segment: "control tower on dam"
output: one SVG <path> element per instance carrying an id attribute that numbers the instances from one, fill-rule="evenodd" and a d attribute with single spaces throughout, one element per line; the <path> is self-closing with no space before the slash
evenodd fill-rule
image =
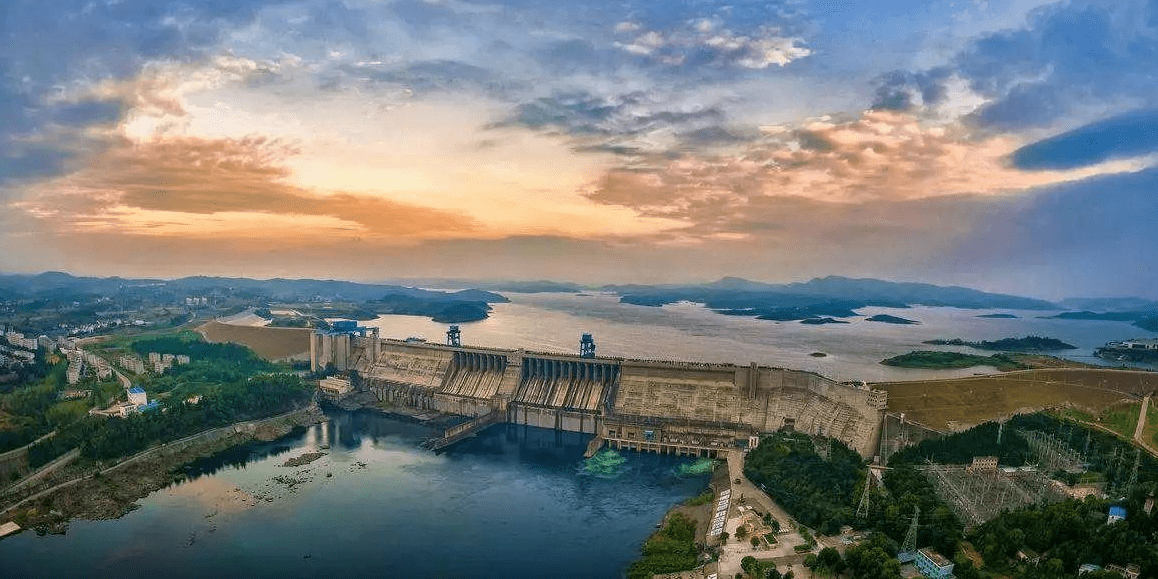
<path id="1" fill-rule="evenodd" d="M 380 338 L 373 334 L 331 331 L 311 335 L 311 366 L 316 370 L 331 364 L 337 369 L 354 372 L 360 377 L 361 389 L 371 391 L 380 401 L 478 418 L 478 424 L 502 422 L 594 434 L 612 446 L 672 453 L 714 454 L 714 449 L 732 447 L 736 440 L 784 428 L 839 439 L 866 457 L 873 455 L 888 393 L 856 385 L 839 383 L 814 373 L 764 366 L 628 359 L 437 344 Z"/>

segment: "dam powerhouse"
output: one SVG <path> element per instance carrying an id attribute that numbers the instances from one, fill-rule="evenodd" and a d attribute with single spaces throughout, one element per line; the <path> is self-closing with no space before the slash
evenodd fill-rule
<path id="1" fill-rule="evenodd" d="M 744 439 L 783 428 L 838 439 L 865 457 L 873 456 L 887 403 L 887 393 L 858 384 L 841 383 L 810 372 L 764 366 L 633 359 L 595 356 L 594 341 L 585 333 L 579 355 L 461 346 L 458 326 L 451 326 L 446 344 L 380 338 L 377 330 L 346 321 L 310 334 L 311 368 L 316 371 L 332 365 L 335 370 L 349 374 L 353 388 L 373 394 L 380 402 L 467 416 L 470 420 L 452 428 L 431 446 L 442 448 L 493 424 L 506 423 L 593 434 L 592 451 L 605 443 L 611 447 L 663 453 L 712 456 Z"/>

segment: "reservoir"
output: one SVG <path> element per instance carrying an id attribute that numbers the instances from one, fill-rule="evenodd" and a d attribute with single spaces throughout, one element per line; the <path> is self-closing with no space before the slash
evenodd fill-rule
<path id="1" fill-rule="evenodd" d="M 461 324 L 463 345 L 576 353 L 581 332 L 593 332 L 600 356 L 734 363 L 744 366 L 751 362 L 818 373 L 836 380 L 892 381 L 958 377 L 997 371 L 985 366 L 951 370 L 906 369 L 881 365 L 879 361 L 915 350 L 951 350 L 989 356 L 995 352 L 963 347 L 925 345 L 924 340 L 961 338 L 968 342 L 1034 335 L 1059 339 L 1078 348 L 1047 353 L 1094 365 L 1119 365 L 1093 356 L 1094 349 L 1110 341 L 1154 336 L 1128 322 L 1052 319 L 1060 311 L 971 309 L 918 306 L 904 309 L 868 307 L 857 310 L 862 316 L 847 318 L 848 324 L 807 325 L 794 321 L 781 322 L 719 314 L 701 305 L 686 302 L 654 307 L 619 303 L 619 295 L 604 293 L 574 294 L 554 293 L 526 294 L 506 293 L 511 302 L 495 304 L 488 320 Z M 448 326 L 420 316 L 386 315 L 361 324 L 380 328 L 381 337 L 401 338 L 419 336 L 442 344 Z M 898 325 L 864 320 L 876 314 L 887 314 L 919 322 L 914 325 Z M 983 318 L 977 316 L 997 313 L 1017 316 L 1005 319 Z M 825 353 L 824 358 L 810 355 L 816 352 Z"/>
<path id="2" fill-rule="evenodd" d="M 437 433 L 430 428 L 366 412 L 329 411 L 330 421 L 272 443 L 246 446 L 201 461 L 189 470 L 189 479 L 144 498 L 137 509 L 119 520 L 73 521 L 66 535 L 38 536 L 29 530 L 0 542 L 0 566 L 5 577 L 108 578 L 163 577 L 167 579 L 242 576 L 252 579 L 390 577 L 425 578 L 492 577 L 530 577 L 619 578 L 666 510 L 703 490 L 709 477 L 692 459 L 648 454 L 604 452 L 587 462 L 582 456 L 589 436 L 516 425 L 495 426 L 440 455 L 420 449 L 419 442 Z M 286 460 L 313 451 L 328 453 L 314 462 L 296 467 L 282 467 Z"/>

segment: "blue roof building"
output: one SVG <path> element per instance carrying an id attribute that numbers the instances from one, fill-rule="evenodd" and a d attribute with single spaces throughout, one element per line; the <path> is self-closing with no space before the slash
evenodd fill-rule
<path id="1" fill-rule="evenodd" d="M 146 391 L 139 387 L 133 387 L 128 392 L 129 403 L 138 406 L 142 406 L 148 403 Z"/>
<path id="2" fill-rule="evenodd" d="M 918 550 L 914 561 L 915 565 L 921 574 L 929 579 L 953 579 L 954 564 L 938 553 L 930 548 L 923 548 Z"/>
<path id="3" fill-rule="evenodd" d="M 1127 512 L 1122 506 L 1111 506 L 1107 518 L 1107 525 L 1118 521 L 1123 520 L 1127 517 Z"/>

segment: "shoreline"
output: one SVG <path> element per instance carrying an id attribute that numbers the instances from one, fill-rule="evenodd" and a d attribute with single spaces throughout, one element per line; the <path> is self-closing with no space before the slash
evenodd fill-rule
<path id="1" fill-rule="evenodd" d="M 0 520 L 12 520 L 25 529 L 33 529 L 39 534 L 64 534 L 73 519 L 94 520 L 117 519 L 138 508 L 137 501 L 187 477 L 178 470 L 193 461 L 254 441 L 269 442 L 290 434 L 294 429 L 324 422 L 327 418 L 318 406 L 312 405 L 284 414 L 252 421 L 245 421 L 199 433 L 179 440 L 153 447 L 94 473 L 71 479 L 22 499 L 0 512 Z"/>

